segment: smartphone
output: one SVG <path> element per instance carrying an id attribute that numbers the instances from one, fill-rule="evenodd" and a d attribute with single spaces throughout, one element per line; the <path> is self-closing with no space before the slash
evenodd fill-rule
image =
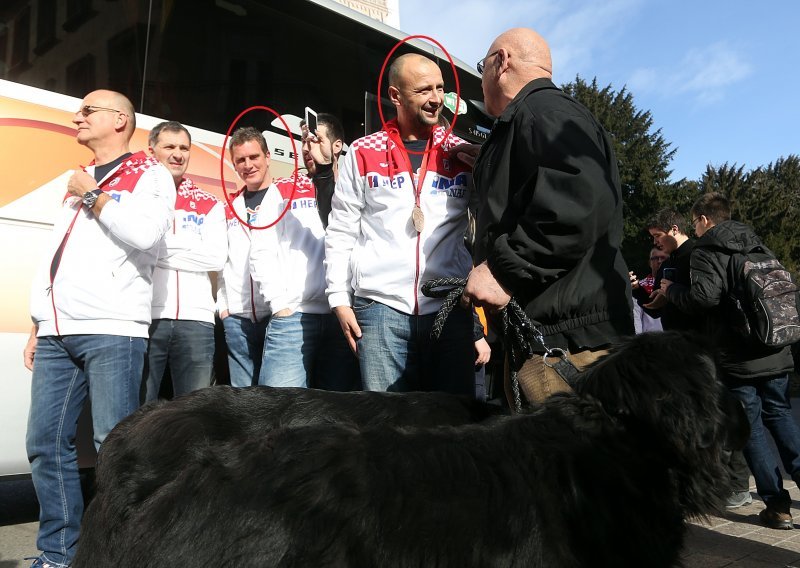
<path id="1" fill-rule="evenodd" d="M 305 107 L 305 122 L 307 126 L 310 136 L 316 139 L 316 133 L 318 126 L 317 113 L 309 107 Z"/>
<path id="2" fill-rule="evenodd" d="M 663 278 L 672 282 L 675 282 L 676 272 L 676 268 L 664 268 L 663 271 Z"/>

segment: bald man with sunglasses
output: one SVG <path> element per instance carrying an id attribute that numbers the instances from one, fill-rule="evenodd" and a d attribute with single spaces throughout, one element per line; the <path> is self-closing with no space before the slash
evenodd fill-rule
<path id="1" fill-rule="evenodd" d="M 463 302 L 485 307 L 490 313 L 503 308 L 513 296 L 533 321 L 537 322 L 549 348 L 562 348 L 576 367 L 582 367 L 597 359 L 608 345 L 633 332 L 628 270 L 620 251 L 623 226 L 623 205 L 617 163 L 610 137 L 590 111 L 558 88 L 553 82 L 549 44 L 536 32 L 525 28 L 512 28 L 496 38 L 477 67 L 481 73 L 485 108 L 497 120 L 474 165 L 473 180 L 477 195 L 476 232 L 473 259 L 475 265 L 465 288 Z M 535 345 L 536 354 L 519 370 L 520 385 L 528 398 L 538 398 L 538 385 L 547 385 L 548 394 L 566 385 L 543 360 L 544 346 Z"/>
<path id="2" fill-rule="evenodd" d="M 76 549 L 83 506 L 75 443 L 78 418 L 87 399 L 91 401 L 94 442 L 98 448 L 111 429 L 139 406 L 143 367 L 151 313 L 152 277 L 161 242 L 172 220 L 176 193 L 171 174 L 158 160 L 142 152 L 130 153 L 129 142 L 136 128 L 133 104 L 120 93 L 100 89 L 87 95 L 73 117 L 77 142 L 91 150 L 94 158 L 88 166 L 77 169 L 68 182 L 61 215 L 56 221 L 51 240 L 31 288 L 31 315 L 34 327 L 24 351 L 24 364 L 33 371 L 30 410 L 26 443 L 35 488 L 40 505 L 40 523 L 36 546 L 42 551 L 31 568 L 64 568 L 70 564 Z"/>

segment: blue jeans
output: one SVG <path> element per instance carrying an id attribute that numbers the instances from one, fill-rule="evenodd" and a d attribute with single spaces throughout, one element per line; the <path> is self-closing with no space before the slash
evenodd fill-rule
<path id="1" fill-rule="evenodd" d="M 451 313 L 438 340 L 434 340 L 430 337 L 435 314 L 417 316 L 404 313 L 372 300 L 356 297 L 353 307 L 362 335 L 357 344 L 362 381 L 365 390 L 376 391 L 440 391 L 475 397 L 475 352 L 473 334 L 473 318 L 472 313 L 457 306 Z"/>
<path id="2" fill-rule="evenodd" d="M 165 370 L 168 364 L 172 380 L 174 397 L 202 388 L 210 386 L 211 382 L 215 349 L 214 334 L 214 325 L 207 322 L 187 320 L 155 319 L 150 326 L 145 375 L 145 402 L 157 399 Z"/>
<path id="3" fill-rule="evenodd" d="M 259 384 L 278 387 L 313 387 L 327 390 L 350 391 L 360 389 L 360 378 L 357 359 L 350 349 L 335 315 L 331 313 L 323 314 L 309 314 L 296 312 L 284 317 L 272 317 L 267 327 Z"/>
<path id="4" fill-rule="evenodd" d="M 763 378 L 746 381 L 728 380 L 728 388 L 743 404 L 751 426 L 751 437 L 744 449 L 744 454 L 756 483 L 757 491 L 768 507 L 788 511 L 790 500 L 788 492 L 783 489 L 781 470 L 767 441 L 765 434 L 765 428 L 769 430 L 777 447 L 785 469 L 795 480 L 800 481 L 800 428 L 792 416 L 789 395 L 789 380 L 787 374 L 771 378 Z"/>
<path id="5" fill-rule="evenodd" d="M 88 395 L 91 402 L 95 446 L 99 447 L 106 436 L 117 423 L 138 408 L 146 342 L 145 338 L 105 335 L 76 335 L 60 337 L 39 337 L 36 349 L 32 380 L 31 403 L 26 440 L 27 453 L 31 464 L 32 477 L 40 506 L 40 523 L 37 545 L 47 560 L 56 564 L 68 564 L 74 555 L 83 511 L 83 504 L 75 444 L 77 421 Z"/>
<path id="6" fill-rule="evenodd" d="M 225 334 L 225 338 L 228 350 L 228 358 L 231 386 L 238 387 L 244 387 L 256 384 L 259 376 L 265 339 L 266 330 L 269 318 L 265 318 L 261 321 L 255 322 L 248 318 L 235 315 L 229 315 L 222 320 Z"/>

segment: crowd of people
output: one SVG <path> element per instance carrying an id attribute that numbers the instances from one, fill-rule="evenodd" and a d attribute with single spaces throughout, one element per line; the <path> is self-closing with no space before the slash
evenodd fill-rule
<path id="1" fill-rule="evenodd" d="M 660 328 L 692 332 L 711 340 L 716 348 L 724 384 L 743 406 L 751 427 L 750 439 L 743 451 L 731 451 L 728 462 L 733 490 L 725 506 L 734 509 L 753 502 L 749 487 L 750 473 L 754 477 L 757 491 L 766 506 L 758 515 L 763 524 L 773 529 L 792 529 L 791 497 L 784 487 L 780 468 L 766 437 L 767 430 L 771 433 L 786 472 L 800 485 L 800 428 L 791 413 L 789 373 L 795 369 L 790 346 L 772 347 L 759 342 L 741 331 L 743 289 L 742 258 L 756 249 L 771 254 L 750 227 L 732 219 L 730 202 L 722 193 L 710 192 L 699 197 L 690 209 L 691 224 L 695 237 L 691 237 L 685 218 L 672 208 L 661 209 L 649 220 L 646 228 L 655 245 L 650 254 L 651 274 L 641 279 L 630 273 L 642 330 Z"/>
<path id="2" fill-rule="evenodd" d="M 632 282 L 642 329 L 688 329 L 714 322 L 704 314 L 721 295 L 688 275 L 713 254 L 712 237 L 724 230 L 745 231 L 707 204 L 695 204 L 698 241 L 688 238 L 679 215 L 662 211 L 647 229 L 654 238 L 650 279 L 636 280 L 621 255 L 623 197 L 611 138 L 595 117 L 553 83 L 548 43 L 533 30 L 516 27 L 498 36 L 479 63 L 486 111 L 497 119 L 487 141 L 479 147 L 450 134 L 441 122 L 445 85 L 437 63 L 419 54 L 396 57 L 388 72 L 388 95 L 398 114 L 379 131 L 353 141 L 343 156 L 344 130 L 334 115 L 321 113 L 316 131 L 302 131 L 305 172 L 279 179 L 270 173 L 270 151 L 262 133 L 248 126 L 234 131 L 226 150 L 243 186 L 228 204 L 197 187 L 186 175 L 191 153 L 191 133 L 178 122 L 163 122 L 150 131 L 148 152 L 130 153 L 129 142 L 136 126 L 133 106 L 123 94 L 99 89 L 88 94 L 74 117 L 78 142 L 94 152 L 95 162 L 70 178 L 62 215 L 55 226 L 51 247 L 32 286 L 31 314 L 34 326 L 23 356 L 33 375 L 27 446 L 41 511 L 35 568 L 68 566 L 76 550 L 83 507 L 75 446 L 77 417 L 89 398 L 97 448 L 111 429 L 143 402 L 157 398 L 167 366 L 176 396 L 212 384 L 215 320 L 223 326 L 231 386 L 260 385 L 384 391 L 434 390 L 476 396 L 476 367 L 488 362 L 490 353 L 476 307 L 492 318 L 514 297 L 541 330 L 545 344 L 562 349 L 573 367 L 584 368 L 633 331 Z M 781 351 L 749 372 L 748 361 L 732 361 L 725 369 L 755 425 L 760 411 L 766 417 L 787 387 L 785 354 Z M 756 428 L 745 454 L 767 505 L 767 525 L 789 524 L 787 494 L 765 460 L 760 431 Z M 564 389 L 564 380 L 546 362 L 540 345 L 517 370 L 523 394 L 532 401 Z M 443 299 L 424 296 L 423 283 L 446 277 L 466 279 L 463 295 L 435 342 L 430 335 Z M 794 452 L 792 475 L 800 475 L 800 452 Z M 677 269 L 670 280 L 663 276 L 667 266 Z"/>

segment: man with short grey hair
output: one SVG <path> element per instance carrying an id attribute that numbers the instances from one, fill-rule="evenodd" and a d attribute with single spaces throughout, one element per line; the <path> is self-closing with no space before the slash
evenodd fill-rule
<path id="1" fill-rule="evenodd" d="M 172 226 L 165 236 L 153 279 L 152 319 L 145 374 L 145 401 L 156 400 L 165 370 L 170 369 L 174 395 L 178 396 L 211 385 L 215 345 L 214 331 L 215 306 L 209 273 L 221 270 L 227 257 L 227 231 L 223 203 L 185 176 L 189 163 L 191 151 L 191 134 L 179 122 L 167 121 L 154 126 L 149 135 L 149 152 L 171 172 L 176 189 L 175 215 Z"/>

